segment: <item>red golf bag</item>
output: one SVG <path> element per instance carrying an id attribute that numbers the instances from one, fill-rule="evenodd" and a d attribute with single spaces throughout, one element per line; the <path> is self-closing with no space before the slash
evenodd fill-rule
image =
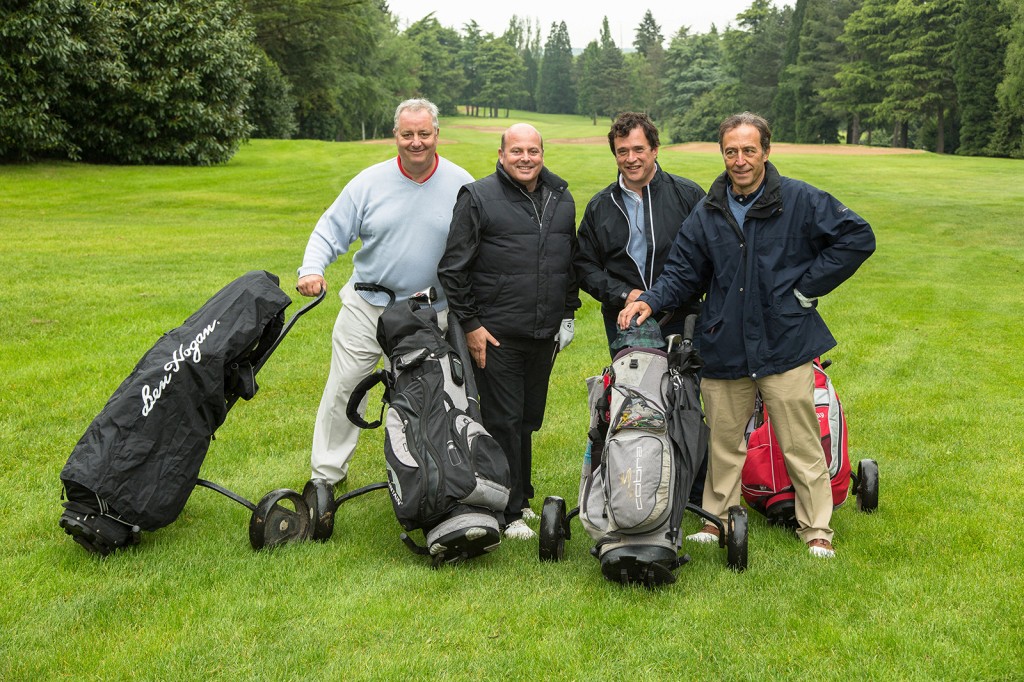
<path id="1" fill-rule="evenodd" d="M 742 496 L 749 506 L 767 517 L 770 523 L 796 527 L 794 489 L 783 458 L 783 454 L 765 408 L 758 397 L 757 407 L 751 421 L 751 429 L 748 436 L 747 457 L 742 471 L 741 484 Z M 831 381 L 824 369 L 830 362 L 821 363 L 817 358 L 813 363 L 814 377 L 814 399 L 821 435 L 821 442 L 830 476 L 834 506 L 838 507 L 847 499 L 851 481 L 851 467 L 848 450 L 846 421 L 841 404 Z"/>

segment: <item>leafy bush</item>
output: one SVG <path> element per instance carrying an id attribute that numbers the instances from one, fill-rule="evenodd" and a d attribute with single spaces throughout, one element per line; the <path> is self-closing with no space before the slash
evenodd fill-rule
<path id="1" fill-rule="evenodd" d="M 255 76 L 249 100 L 247 117 L 253 128 L 251 135 L 256 138 L 285 139 L 291 138 L 297 130 L 297 124 L 294 113 L 296 102 L 291 93 L 291 86 L 275 62 L 258 48 L 258 70 Z"/>
<path id="2" fill-rule="evenodd" d="M 29 159 L 35 156 L 55 156 L 97 162 L 207 165 L 228 160 L 250 133 L 245 108 L 258 66 L 251 29 L 239 5 L 231 0 L 129 0 L 101 3 L 78 0 L 38 0 L 11 12 L 0 31 L 3 49 L 0 72 L 5 94 L 0 122 L 0 159 Z"/>
<path id="3" fill-rule="evenodd" d="M 4 20 L 0 24 L 0 160 L 29 160 L 35 156 L 60 156 L 76 158 L 78 151 L 68 138 L 70 123 L 62 116 L 61 103 L 67 100 L 72 82 L 81 71 L 95 65 L 86 59 L 88 24 L 82 4 L 76 0 L 40 0 L 5 12 Z"/>

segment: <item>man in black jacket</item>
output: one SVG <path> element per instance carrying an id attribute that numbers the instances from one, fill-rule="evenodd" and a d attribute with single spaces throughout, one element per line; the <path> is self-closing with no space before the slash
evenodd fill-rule
<path id="1" fill-rule="evenodd" d="M 646 114 L 627 112 L 617 117 L 608 134 L 608 141 L 618 167 L 617 180 L 596 194 L 589 202 L 579 227 L 579 251 L 574 263 L 581 288 L 600 302 L 610 349 L 616 334 L 616 321 L 619 311 L 651 286 L 663 269 L 672 243 L 683 221 L 706 193 L 694 181 L 662 171 L 657 161 L 659 146 L 658 130 Z M 664 334 L 681 332 L 685 314 L 697 311 L 697 295 L 658 316 Z"/>
<path id="2" fill-rule="evenodd" d="M 653 287 L 624 309 L 618 320 L 623 329 L 636 314 L 640 323 L 658 310 L 706 291 L 701 323 L 701 344 L 704 366 L 701 388 L 710 429 L 710 455 L 702 507 L 725 521 L 728 508 L 740 502 L 741 473 L 746 454 L 745 429 L 759 392 L 774 426 L 795 491 L 797 533 L 815 557 L 833 557 L 832 494 L 814 403 L 812 361 L 836 345 L 834 338 L 817 310 L 817 299 L 833 291 L 856 271 L 876 248 L 871 225 L 826 192 L 781 174 L 769 161 L 771 131 L 765 118 L 746 112 L 725 118 L 718 131 L 725 169 L 679 232 L 664 270 Z M 688 539 L 699 542 L 719 542 L 717 526 L 709 524 Z"/>
<path id="3" fill-rule="evenodd" d="M 438 277 L 448 297 L 449 309 L 464 329 L 475 367 L 483 425 L 502 447 L 508 457 L 512 481 L 509 503 L 505 513 L 505 537 L 529 539 L 536 535 L 522 520 L 535 517 L 528 504 L 534 493 L 531 482 L 532 434 L 541 427 L 554 355 L 572 340 L 574 312 L 580 305 L 572 264 L 576 249 L 574 202 L 565 182 L 543 166 L 543 140 L 536 129 L 526 124 L 515 124 L 503 134 L 495 173 L 463 187 L 458 196 L 444 255 L 439 264 Z"/>

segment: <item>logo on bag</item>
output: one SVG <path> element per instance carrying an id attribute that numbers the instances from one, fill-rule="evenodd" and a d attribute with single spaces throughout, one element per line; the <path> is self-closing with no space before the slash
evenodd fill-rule
<path id="1" fill-rule="evenodd" d="M 156 387 L 144 386 L 141 391 L 143 404 L 142 415 L 147 416 L 151 412 L 162 395 L 180 369 L 182 363 L 186 360 L 190 360 L 197 365 L 202 359 L 201 346 L 217 327 L 219 321 L 215 320 L 197 334 L 188 346 L 181 344 L 172 354 L 171 360 L 162 367 L 166 373 Z"/>
<path id="2" fill-rule="evenodd" d="M 637 511 L 643 509 L 642 488 L 643 465 L 642 460 L 643 455 L 642 446 L 637 446 L 636 451 L 635 467 L 624 470 L 619 476 L 621 485 L 625 488 L 633 487 L 633 495 Z"/>
<path id="3" fill-rule="evenodd" d="M 636 450 L 636 457 L 635 470 L 636 472 L 633 483 L 634 491 L 634 496 L 637 510 L 643 510 L 642 498 L 641 496 L 642 492 L 641 488 L 643 467 L 642 466 L 642 449 L 639 445 Z"/>
<path id="4" fill-rule="evenodd" d="M 391 464 L 386 464 L 386 468 L 388 480 L 388 485 L 389 491 L 396 503 L 400 505 L 403 503 L 401 484 L 396 473 L 390 465 Z"/>

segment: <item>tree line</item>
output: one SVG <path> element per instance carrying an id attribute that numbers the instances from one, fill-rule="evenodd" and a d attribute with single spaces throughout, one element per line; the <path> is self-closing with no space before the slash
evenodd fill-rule
<path id="1" fill-rule="evenodd" d="M 614 43 L 606 16 L 597 39 L 574 51 L 565 20 L 551 24 L 544 39 L 536 22 L 514 15 L 502 35 L 484 32 L 472 18 L 459 28 L 442 26 L 432 12 L 403 28 L 384 0 L 5 0 L 0 25 L 0 161 L 63 158 L 101 162 L 204 164 L 225 162 L 248 137 L 348 140 L 389 136 L 395 103 L 411 95 L 431 98 L 445 115 L 508 116 L 509 109 L 587 115 L 596 124 L 626 110 L 646 111 L 658 121 L 667 142 L 716 140 L 718 122 L 728 114 L 748 109 L 768 117 L 779 141 L 891 145 L 970 155 L 1024 157 L 1024 0 L 797 0 L 792 7 L 755 0 L 724 29 L 697 33 L 684 26 L 667 39 L 650 10 L 644 15 L 628 48 Z"/>

